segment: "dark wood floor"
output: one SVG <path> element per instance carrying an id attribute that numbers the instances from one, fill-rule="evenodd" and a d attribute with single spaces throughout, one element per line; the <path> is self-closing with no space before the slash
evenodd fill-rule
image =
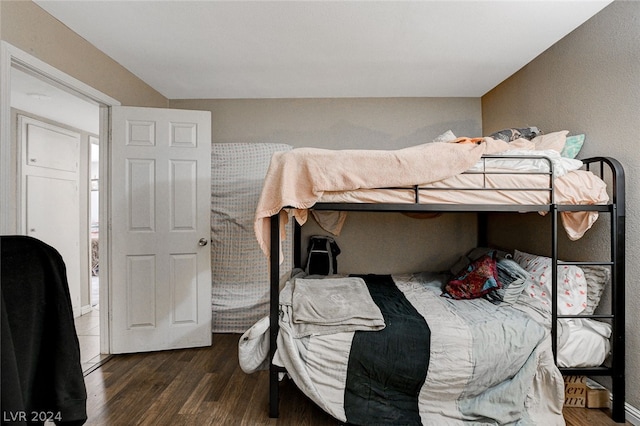
<path id="1" fill-rule="evenodd" d="M 321 410 L 304 396 L 291 382 L 285 381 L 281 386 L 280 418 L 274 419 L 268 418 L 268 372 L 245 374 L 238 365 L 237 346 L 239 335 L 231 334 L 214 334 L 213 347 L 151 353 L 113 356 L 109 361 L 86 376 L 88 425 L 128 426 L 133 425 L 187 425 L 191 426 L 218 425 L 296 425 L 337 425 L 341 424 Z M 605 411 L 590 409 L 565 409 L 565 418 L 569 426 L 587 425 L 592 426 L 616 425 Z"/>

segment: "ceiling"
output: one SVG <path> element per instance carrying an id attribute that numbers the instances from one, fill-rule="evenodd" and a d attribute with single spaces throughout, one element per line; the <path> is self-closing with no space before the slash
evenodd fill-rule
<path id="1" fill-rule="evenodd" d="M 99 134 L 99 106 L 94 103 L 84 100 L 69 92 L 16 68 L 11 68 L 11 94 L 10 101 L 13 108 L 27 112 L 95 134 Z"/>
<path id="2" fill-rule="evenodd" d="M 34 0 L 38 5 L 169 99 L 380 97 L 480 97 L 518 70 L 611 2 L 598 0 L 396 1 L 170 1 Z"/>

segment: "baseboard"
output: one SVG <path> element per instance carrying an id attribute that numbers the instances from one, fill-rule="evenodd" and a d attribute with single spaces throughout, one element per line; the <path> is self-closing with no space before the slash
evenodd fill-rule
<path id="1" fill-rule="evenodd" d="M 634 407 L 627 403 L 625 403 L 625 417 L 628 422 L 635 426 L 640 426 L 640 411 L 639 409 Z"/>
<path id="2" fill-rule="evenodd" d="M 92 311 L 93 309 L 93 308 L 90 304 L 88 305 L 82 306 L 80 310 L 80 315 L 84 315 Z"/>

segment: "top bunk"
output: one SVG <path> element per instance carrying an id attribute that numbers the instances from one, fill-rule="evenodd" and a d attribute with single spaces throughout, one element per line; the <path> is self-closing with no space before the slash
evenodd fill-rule
<path id="1" fill-rule="evenodd" d="M 306 222 L 310 211 L 324 230 L 337 235 L 344 222 L 344 214 L 322 214 L 326 211 L 364 211 L 420 213 L 468 212 L 560 212 L 567 235 L 572 240 L 578 240 L 592 226 L 600 212 L 615 212 L 617 216 L 624 216 L 624 170 L 617 160 L 607 157 L 578 160 L 564 154 L 567 130 L 537 136 L 530 140 L 521 138 L 509 142 L 491 137 L 477 138 L 458 138 L 452 141 L 428 143 L 397 150 L 333 150 L 313 148 L 301 148 L 275 153 L 271 159 L 256 212 L 254 230 L 262 250 L 269 254 L 270 218 L 279 214 L 281 225 L 292 215 L 300 225 Z"/>
<path id="2" fill-rule="evenodd" d="M 618 192 L 615 185 L 608 191 L 605 176 L 613 176 L 614 181 L 624 173 L 618 160 L 607 157 L 597 157 L 581 160 L 580 170 L 561 171 L 554 179 L 554 159 L 543 155 L 505 155 L 483 155 L 475 167 L 454 177 L 431 183 L 400 187 L 386 187 L 326 193 L 310 209 L 317 211 L 373 211 L 406 212 L 548 212 L 555 208 L 559 211 L 610 211 Z M 524 168 L 510 170 L 511 165 Z M 527 163 L 532 168 L 526 169 Z"/>

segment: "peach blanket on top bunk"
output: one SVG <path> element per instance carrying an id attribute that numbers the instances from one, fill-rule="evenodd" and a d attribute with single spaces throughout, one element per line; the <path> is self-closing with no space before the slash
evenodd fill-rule
<path id="1" fill-rule="evenodd" d="M 515 148 L 514 144 L 485 137 L 482 143 L 429 143 L 397 150 L 333 150 L 313 148 L 300 148 L 285 152 L 278 152 L 273 155 L 264 183 L 256 212 L 254 228 L 259 243 L 264 253 L 269 254 L 270 229 L 269 224 L 270 217 L 286 207 L 295 208 L 294 215 L 302 225 L 307 219 L 306 209 L 312 207 L 322 196 L 325 191 L 347 191 L 365 188 L 374 188 L 390 186 L 406 186 L 418 183 L 430 183 L 462 173 L 471 167 L 485 154 L 492 154 Z M 281 225 L 287 222 L 287 214 L 280 214 Z M 519 148 L 529 148 L 520 144 Z"/>
<path id="2" fill-rule="evenodd" d="M 304 224 L 308 218 L 307 210 L 322 199 L 323 194 L 344 191 L 429 184 L 459 175 L 474 166 L 483 155 L 497 154 L 508 150 L 519 149 L 531 150 L 536 148 L 532 142 L 525 139 L 519 139 L 510 143 L 490 138 L 483 138 L 481 142 L 469 143 L 430 143 L 397 150 L 332 150 L 312 148 L 300 148 L 285 152 L 278 152 L 273 155 L 265 179 L 255 215 L 254 230 L 260 246 L 264 253 L 269 255 L 270 227 L 270 216 L 280 213 L 281 240 L 285 238 L 288 215 L 282 208 L 287 208 L 300 224 Z M 589 218 L 584 218 L 582 212 L 570 212 L 574 217 L 567 217 L 563 212 L 563 221 L 571 239 L 577 239 L 591 226 L 597 217 L 597 212 L 589 212 Z M 607 202 L 606 187 L 602 183 L 594 190 L 597 194 L 587 202 L 593 204 Z M 582 203 L 582 199 L 572 200 L 571 194 L 564 196 L 561 190 L 561 203 Z M 546 203 L 546 201 L 539 201 L 535 204 Z M 586 183 L 578 181 L 581 187 Z"/>

